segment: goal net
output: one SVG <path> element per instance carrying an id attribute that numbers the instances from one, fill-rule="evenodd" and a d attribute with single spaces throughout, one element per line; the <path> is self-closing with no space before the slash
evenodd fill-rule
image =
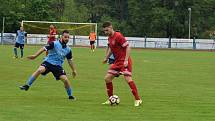
<path id="1" fill-rule="evenodd" d="M 88 46 L 89 44 L 89 42 L 88 37 L 91 31 L 95 32 L 97 36 L 97 24 L 95 23 L 83 23 L 65 22 L 59 22 L 41 21 L 22 21 L 22 23 L 21 23 L 24 28 L 24 29 L 28 34 L 27 40 L 27 44 L 46 44 L 48 39 L 47 37 L 49 33 L 49 27 L 50 25 L 54 25 L 56 28 L 58 35 L 56 38 L 59 38 L 63 30 L 67 30 L 69 31 L 71 36 L 70 38 L 69 45 L 73 45 Z"/>

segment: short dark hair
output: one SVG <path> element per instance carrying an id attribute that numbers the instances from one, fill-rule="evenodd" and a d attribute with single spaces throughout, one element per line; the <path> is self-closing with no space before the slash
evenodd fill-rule
<path id="1" fill-rule="evenodd" d="M 64 30 L 62 33 L 62 35 L 65 33 L 69 34 L 69 31 L 68 30 Z"/>
<path id="2" fill-rule="evenodd" d="M 104 22 L 102 27 L 104 28 L 107 27 L 111 26 L 113 24 L 109 21 L 105 21 L 107 22 Z"/>

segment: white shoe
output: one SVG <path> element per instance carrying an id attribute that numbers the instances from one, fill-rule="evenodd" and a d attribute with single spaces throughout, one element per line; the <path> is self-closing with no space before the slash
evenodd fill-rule
<path id="1" fill-rule="evenodd" d="M 142 104 L 142 100 L 141 99 L 139 100 L 135 100 L 134 105 L 136 107 L 140 106 Z"/>
<path id="2" fill-rule="evenodd" d="M 101 104 L 106 105 L 110 105 L 111 104 L 109 100 L 108 100 L 103 103 Z"/>

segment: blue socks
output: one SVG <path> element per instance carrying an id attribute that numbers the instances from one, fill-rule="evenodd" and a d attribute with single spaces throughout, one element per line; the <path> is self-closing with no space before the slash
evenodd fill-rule
<path id="1" fill-rule="evenodd" d="M 31 86 L 35 80 L 36 78 L 33 76 L 31 76 L 26 83 L 26 85 Z M 65 88 L 68 95 L 68 96 L 72 96 L 72 88 L 70 86 L 69 88 Z"/>
<path id="2" fill-rule="evenodd" d="M 19 57 L 17 55 L 17 48 L 14 48 L 14 51 L 15 57 Z"/>
<path id="3" fill-rule="evenodd" d="M 36 78 L 32 76 L 28 79 L 28 80 L 26 84 L 29 86 L 31 86 L 34 81 Z"/>
<path id="4" fill-rule="evenodd" d="M 69 88 L 65 88 L 68 95 L 68 96 L 72 96 L 72 90 L 70 86 Z"/>

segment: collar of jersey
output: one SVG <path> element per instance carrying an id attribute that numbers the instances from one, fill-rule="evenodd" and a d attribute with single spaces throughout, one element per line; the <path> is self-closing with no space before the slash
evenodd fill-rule
<path id="1" fill-rule="evenodd" d="M 66 44 L 65 44 L 60 41 L 59 40 L 60 44 L 61 42 L 62 48 L 66 48 Z"/>

